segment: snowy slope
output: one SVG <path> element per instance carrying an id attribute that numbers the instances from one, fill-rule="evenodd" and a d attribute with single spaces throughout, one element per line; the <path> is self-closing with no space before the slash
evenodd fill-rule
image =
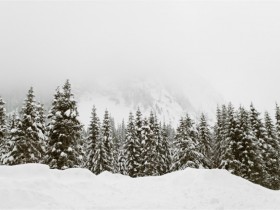
<path id="1" fill-rule="evenodd" d="M 219 170 L 185 169 L 187 170 L 172 173 L 161 177 L 131 178 L 120 175 L 114 175 L 106 172 L 98 176 L 94 175 L 86 169 L 69 169 L 64 171 L 54 170 L 50 170 L 46 165 L 32 164 L 12 166 L 0 166 L 0 209 L 279 209 L 280 205 L 280 192 L 269 190 L 238 177 L 231 175 L 227 171 Z"/>
<path id="2" fill-rule="evenodd" d="M 163 79 L 155 78 L 133 78 L 110 81 L 106 83 L 97 81 L 92 83 L 84 88 L 77 88 L 77 93 L 78 105 L 81 121 L 86 125 L 88 125 L 91 110 L 93 105 L 96 105 L 98 115 L 102 119 L 106 107 L 119 124 L 124 119 L 126 122 L 130 111 L 134 113 L 139 106 L 144 116 L 149 116 L 150 111 L 155 111 L 161 121 L 175 125 L 179 122 L 180 117 L 187 113 L 191 115 L 196 120 L 202 112 L 207 112 L 208 117 L 214 119 L 217 104 L 220 104 L 224 102 L 223 98 L 206 82 L 203 82 L 202 79 L 195 76 L 192 76 L 185 80 L 181 81 L 177 78 L 177 83 L 167 81 Z"/>

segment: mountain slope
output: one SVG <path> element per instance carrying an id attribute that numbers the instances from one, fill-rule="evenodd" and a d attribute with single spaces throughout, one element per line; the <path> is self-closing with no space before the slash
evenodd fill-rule
<path id="1" fill-rule="evenodd" d="M 217 104 L 220 104 L 224 102 L 223 98 L 206 82 L 200 78 L 192 75 L 190 78 L 182 81 L 171 82 L 167 80 L 156 78 L 133 78 L 111 81 L 106 83 L 102 82 L 94 82 L 91 85 L 77 91 L 79 105 L 79 109 L 82 122 L 88 125 L 90 111 L 93 105 L 97 106 L 98 114 L 102 117 L 106 107 L 118 123 L 123 120 L 127 120 L 129 111 L 134 112 L 139 107 L 146 117 L 151 111 L 155 112 L 161 120 L 161 121 L 175 125 L 179 122 L 180 117 L 187 113 L 193 116 L 194 120 L 198 118 L 201 112 L 207 112 L 208 118 L 214 119 Z"/>

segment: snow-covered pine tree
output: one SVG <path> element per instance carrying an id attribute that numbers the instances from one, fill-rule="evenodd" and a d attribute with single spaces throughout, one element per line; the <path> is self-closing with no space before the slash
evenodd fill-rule
<path id="1" fill-rule="evenodd" d="M 275 117 L 276 123 L 275 121 L 275 126 L 276 138 L 279 145 L 280 145 L 280 109 L 278 105 L 279 104 L 276 104 Z M 278 151 L 278 156 L 280 159 L 280 148 Z M 280 164 L 279 166 L 279 171 L 280 169 Z M 280 177 L 279 178 L 280 180 Z"/>
<path id="2" fill-rule="evenodd" d="M 125 164 L 125 160 L 126 160 L 124 155 L 125 137 L 125 132 L 126 134 L 125 127 L 125 123 L 123 119 L 121 125 L 118 126 L 117 133 L 118 145 L 119 143 L 118 150 L 117 165 L 117 171 L 121 174 L 126 174 Z"/>
<path id="3" fill-rule="evenodd" d="M 221 111 L 219 107 L 217 107 L 216 114 L 216 122 L 214 126 L 213 143 L 213 166 L 214 168 L 218 168 L 221 162 L 222 146 L 223 141 L 222 128 L 222 122 Z"/>
<path id="4" fill-rule="evenodd" d="M 68 79 L 61 90 L 58 88 L 54 97 L 51 110 L 48 117 L 50 122 L 48 126 L 48 146 L 47 163 L 51 168 L 64 169 L 78 167 L 81 165 L 81 160 L 83 159 L 82 154 L 81 136 L 82 126 L 78 119 L 78 114 L 76 102 L 73 95 L 71 91 L 71 86 Z"/>
<path id="5" fill-rule="evenodd" d="M 105 171 L 114 172 L 113 161 L 113 146 L 112 131 L 110 119 L 108 111 L 106 109 L 105 113 L 102 126 L 102 132 L 104 151 L 105 151 L 104 158 L 103 162 L 104 162 L 103 168 Z"/>
<path id="6" fill-rule="evenodd" d="M 101 155 L 96 155 L 97 151 L 97 145 L 100 145 L 101 140 L 100 137 L 100 123 L 99 119 L 97 115 L 95 106 L 94 105 L 92 111 L 91 115 L 91 119 L 89 127 L 87 140 L 86 153 L 86 162 L 85 167 L 91 171 L 95 174 L 97 174 L 101 173 L 101 171 L 100 167 L 96 167 L 103 161 L 97 158 L 103 158 L 103 156 Z"/>
<path id="7" fill-rule="evenodd" d="M 0 159 L 5 152 L 5 146 L 7 139 L 7 134 L 8 130 L 7 127 L 6 114 L 5 103 L 1 97 L 0 98 Z"/>
<path id="8" fill-rule="evenodd" d="M 280 106 L 279 108 L 278 104 L 276 104 L 275 117 L 276 122 L 275 122 L 276 138 L 277 138 L 279 143 L 280 143 Z"/>
<path id="9" fill-rule="evenodd" d="M 7 154 L 5 155 L 4 162 L 11 165 L 29 163 L 38 163 L 42 162 L 45 151 L 45 137 L 43 133 L 41 124 L 38 121 L 38 112 L 35 100 L 34 92 L 32 86 L 28 92 L 26 100 L 24 105 L 22 109 L 22 117 L 21 121 L 16 124 L 17 125 L 11 133 L 11 139 L 12 143 L 8 144 L 11 146 Z"/>
<path id="10" fill-rule="evenodd" d="M 139 146 L 139 151 L 136 152 L 139 154 L 139 158 L 138 158 L 137 162 L 139 161 L 140 164 L 137 166 L 140 168 L 136 169 L 137 171 L 137 177 L 139 176 L 143 176 L 142 170 L 140 169 L 144 166 L 142 166 L 143 158 L 143 138 L 144 140 L 143 133 L 143 125 L 142 114 L 140 110 L 140 108 L 138 108 L 136 112 L 134 126 L 135 124 L 135 144 L 136 144 L 138 148 L 138 144 Z"/>
<path id="11" fill-rule="evenodd" d="M 173 169 L 175 153 L 176 153 L 176 148 L 175 141 L 176 131 L 173 127 L 172 125 L 168 124 L 166 124 L 165 129 L 166 127 L 167 142 L 168 142 L 170 154 L 171 162 L 169 170 L 172 171 Z"/>
<path id="12" fill-rule="evenodd" d="M 130 113 L 128 123 L 126 127 L 126 133 L 124 149 L 125 167 L 126 174 L 127 174 L 131 177 L 137 177 L 139 174 L 139 172 L 141 164 L 140 155 L 141 151 L 141 147 L 140 142 L 137 141 L 136 136 L 136 132 L 134 118 L 132 113 Z"/>
<path id="13" fill-rule="evenodd" d="M 157 120 L 156 121 L 156 130 L 155 132 L 158 140 L 157 153 L 159 155 L 158 174 L 161 175 L 165 174 L 171 171 L 171 164 L 172 164 L 170 148 L 170 143 L 168 140 L 168 130 L 166 125 L 164 123 L 163 127 L 159 126 Z"/>
<path id="14" fill-rule="evenodd" d="M 99 135 L 97 139 L 99 139 L 98 140 L 95 147 L 95 154 L 94 154 L 92 162 L 94 163 L 93 166 L 92 171 L 97 175 L 105 171 L 105 169 L 104 165 L 106 164 L 105 161 L 105 149 L 103 139 L 102 133 L 101 126 L 100 122 L 98 122 L 98 126 L 100 129 Z"/>
<path id="15" fill-rule="evenodd" d="M 199 149 L 200 151 L 204 156 L 205 157 L 209 167 L 212 168 L 213 166 L 212 161 L 213 163 L 212 152 L 212 142 L 210 129 L 208 123 L 207 124 L 206 118 L 204 114 L 201 114 L 200 120 L 198 126 L 198 133 Z"/>
<path id="16" fill-rule="evenodd" d="M 270 147 L 268 144 L 266 135 L 266 131 L 262 121 L 259 116 L 260 115 L 258 111 L 255 108 L 251 102 L 250 108 L 250 112 L 249 115 L 250 123 L 255 139 L 255 143 L 258 154 L 260 158 L 257 160 L 260 161 L 254 164 L 259 167 L 256 170 L 255 175 L 255 176 L 250 180 L 258 184 L 261 184 L 266 185 L 269 176 L 267 171 L 269 166 L 267 164 L 268 159 L 267 154 L 269 153 Z"/>
<path id="17" fill-rule="evenodd" d="M 184 169 L 188 167 L 197 168 L 202 167 L 206 165 L 205 160 L 205 158 L 199 151 L 197 139 L 197 132 L 195 128 L 194 129 L 194 124 L 190 117 L 187 115 L 186 117 L 181 119 L 180 122 L 175 139 L 175 145 L 176 147 L 174 161 L 173 170 L 180 170 Z"/>
<path id="18" fill-rule="evenodd" d="M 280 145 L 280 108 L 277 103 L 276 105 L 275 119 L 276 121 L 275 123 L 276 137 Z M 280 151 L 279 152 L 280 154 Z"/>
<path id="19" fill-rule="evenodd" d="M 251 128 L 249 116 L 248 112 L 242 107 L 240 107 L 238 112 L 237 123 L 237 127 L 238 137 L 236 140 L 236 146 L 237 146 L 235 151 L 234 174 L 238 175 L 251 181 L 256 182 L 259 178 L 262 172 L 262 160 L 259 154 L 259 149 L 256 143 L 255 135 Z"/>
<path id="20" fill-rule="evenodd" d="M 113 172 L 115 173 L 119 173 L 119 166 L 118 162 L 120 154 L 121 143 L 119 138 L 118 137 L 117 129 L 116 128 L 114 119 L 111 115 L 110 118 L 110 124 L 111 128 L 112 142 L 113 151 L 112 162 Z"/>
<path id="21" fill-rule="evenodd" d="M 46 121 L 46 117 L 45 112 L 44 105 L 39 102 L 37 102 L 36 107 L 36 123 L 39 130 L 39 135 L 41 139 L 43 148 L 44 148 L 44 156 L 42 160 L 43 163 L 46 155 L 47 145 L 47 134 Z"/>
<path id="22" fill-rule="evenodd" d="M 151 176 L 156 174 L 157 172 L 157 168 L 156 147 L 156 141 L 155 136 L 153 131 L 154 129 L 154 117 L 152 113 L 149 119 L 145 118 L 144 118 L 142 126 L 142 137 L 141 146 L 142 150 L 140 154 L 140 157 L 142 162 L 140 172 L 140 176 Z"/>
<path id="23" fill-rule="evenodd" d="M 219 129 L 220 129 L 219 133 L 220 136 L 219 151 L 214 151 L 217 152 L 218 157 L 216 165 L 217 169 L 221 164 L 222 160 L 222 155 L 224 150 L 225 152 L 227 149 L 228 144 L 227 140 L 228 130 L 227 125 L 228 121 L 227 116 L 228 118 L 228 109 L 226 105 L 222 105 L 222 107 L 220 115 L 220 120 L 219 118 L 220 124 Z"/>
<path id="24" fill-rule="evenodd" d="M 237 142 L 239 135 L 238 131 L 237 130 L 237 123 L 236 114 L 234 108 L 231 103 L 230 103 L 227 108 L 227 118 L 225 128 L 224 127 L 225 134 L 223 142 L 221 146 L 221 161 L 219 167 L 220 168 L 228 170 L 234 173 L 234 169 L 238 166 L 234 166 L 237 164 L 239 165 L 239 164 L 235 159 L 235 155 L 237 152 Z"/>
<path id="25" fill-rule="evenodd" d="M 118 138 L 121 146 L 123 147 L 123 146 L 125 142 L 125 133 L 126 129 L 125 122 L 123 119 L 121 125 L 118 126 L 118 132 L 117 130 L 118 136 Z"/>
<path id="26" fill-rule="evenodd" d="M 142 131 L 143 127 L 142 129 L 143 122 L 142 118 L 142 114 L 139 108 L 138 108 L 136 112 L 135 123 L 136 140 L 138 142 L 141 144 L 143 138 Z"/>
<path id="27" fill-rule="evenodd" d="M 9 165 L 13 165 L 15 164 L 15 160 L 11 153 L 16 151 L 12 151 L 15 150 L 16 150 L 15 143 L 21 139 L 23 135 L 22 127 L 22 123 L 17 113 L 14 113 L 11 118 L 9 124 L 9 134 L 5 145 L 4 146 L 4 152 L 2 156 L 1 161 L 4 164 Z"/>
<path id="28" fill-rule="evenodd" d="M 267 137 L 266 141 L 268 145 L 267 154 L 265 155 L 266 159 L 263 161 L 267 161 L 266 163 L 267 167 L 268 177 L 266 186 L 272 189 L 276 190 L 280 189 L 280 155 L 279 157 L 280 148 L 279 141 L 277 140 L 275 128 L 271 118 L 268 112 L 265 112 L 264 121 L 265 119 L 265 126 Z"/>

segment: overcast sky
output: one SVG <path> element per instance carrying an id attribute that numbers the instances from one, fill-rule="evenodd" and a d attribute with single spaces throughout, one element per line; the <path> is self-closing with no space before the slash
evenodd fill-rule
<path id="1" fill-rule="evenodd" d="M 228 100 L 246 105 L 252 101 L 261 109 L 273 110 L 275 101 L 280 101 L 280 2 L 258 1 L 206 1 L 70 1 L 0 1 L 0 84 L 1 92 L 14 86 L 18 88 L 25 84 L 49 87 L 61 84 L 67 77 L 78 83 L 83 83 L 98 77 L 107 77 L 114 78 L 128 73 L 133 74 L 163 73 L 176 83 L 176 77 L 181 79 L 187 77 L 190 71 L 195 72 L 205 78 L 219 92 Z"/>

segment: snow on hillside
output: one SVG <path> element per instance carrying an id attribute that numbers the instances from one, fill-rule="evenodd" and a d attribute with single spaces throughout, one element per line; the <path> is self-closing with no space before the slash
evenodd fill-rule
<path id="1" fill-rule="evenodd" d="M 86 85 L 84 89 L 77 92 L 78 106 L 81 121 L 88 126 L 90 113 L 93 105 L 96 105 L 97 111 L 100 117 L 102 118 L 106 107 L 115 119 L 117 123 L 120 123 L 123 119 L 127 121 L 129 112 L 135 112 L 139 106 L 144 115 L 148 116 L 151 110 L 157 114 L 161 121 L 175 125 L 179 122 L 180 117 L 187 113 L 191 115 L 196 120 L 202 112 L 207 112 L 208 117 L 212 119 L 214 118 L 217 104 L 220 104 L 224 102 L 222 97 L 206 82 L 194 75 L 191 75 L 190 78 L 182 79 L 177 79 L 177 84 L 171 83 L 163 79 L 155 78 L 133 78 L 110 81 L 106 83 L 102 82 L 94 82 L 90 85 Z"/>
<path id="2" fill-rule="evenodd" d="M 33 164 L 25 164 L 27 165 L 9 166 L 0 166 L 0 209 L 221 209 L 279 209 L 280 205 L 280 192 L 269 190 L 233 175 L 223 170 L 188 169 L 158 177 L 132 178 L 120 175 L 116 175 L 105 172 L 98 176 L 85 169 L 70 169 L 62 171 L 56 170 L 50 170 L 47 165 Z"/>

